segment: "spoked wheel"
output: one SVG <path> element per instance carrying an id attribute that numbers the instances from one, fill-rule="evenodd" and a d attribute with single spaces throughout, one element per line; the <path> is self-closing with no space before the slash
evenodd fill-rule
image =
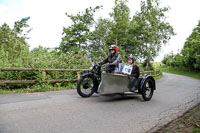
<path id="1" fill-rule="evenodd" d="M 151 100 L 152 96 L 153 96 L 154 88 L 154 81 L 151 79 L 147 79 L 144 84 L 142 90 L 142 96 L 145 101 L 147 101 Z"/>
<path id="2" fill-rule="evenodd" d="M 90 97 L 94 92 L 95 87 L 94 80 L 90 77 L 82 77 L 78 80 L 77 87 L 77 91 L 80 96 L 85 97 Z"/>

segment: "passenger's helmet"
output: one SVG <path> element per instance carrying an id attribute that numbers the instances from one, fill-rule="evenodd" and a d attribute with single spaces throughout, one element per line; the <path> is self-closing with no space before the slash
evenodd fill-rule
<path id="1" fill-rule="evenodd" d="M 109 51 L 113 49 L 113 51 L 114 49 L 116 53 L 117 51 L 117 46 L 115 45 L 110 45 L 109 47 Z"/>
<path id="2" fill-rule="evenodd" d="M 128 56 L 128 59 L 132 59 L 134 62 L 136 60 L 134 56 L 131 54 Z"/>

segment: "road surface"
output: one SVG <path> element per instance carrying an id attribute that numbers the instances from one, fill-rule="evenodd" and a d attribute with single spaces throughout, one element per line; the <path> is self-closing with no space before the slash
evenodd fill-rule
<path id="1" fill-rule="evenodd" d="M 14 94 L 0 95 L 0 133 L 137 133 L 152 132 L 159 128 L 159 127 L 182 114 L 187 110 L 199 103 L 200 103 L 200 80 L 195 79 L 188 77 L 172 74 L 164 73 L 164 77 L 156 81 L 157 88 L 151 101 L 144 102 L 140 95 L 132 95 L 122 96 L 118 95 L 112 96 L 104 96 L 94 95 L 89 98 L 81 98 L 76 92 L 76 90 L 70 90 L 50 92 L 19 94 Z"/>

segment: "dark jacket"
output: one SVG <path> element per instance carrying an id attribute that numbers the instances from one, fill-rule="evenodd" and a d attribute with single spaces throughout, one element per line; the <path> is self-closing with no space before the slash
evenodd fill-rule
<path id="1" fill-rule="evenodd" d="M 140 75 L 140 70 L 138 66 L 136 65 L 134 65 L 132 69 L 132 71 L 130 77 L 134 77 L 138 78 Z"/>
<path id="2" fill-rule="evenodd" d="M 109 67 L 110 71 L 114 71 L 116 68 L 117 67 L 118 69 L 118 64 L 122 62 L 122 58 L 120 54 L 118 53 L 113 54 L 115 55 L 109 54 L 107 58 L 106 58 L 101 62 L 98 64 L 102 65 L 108 63 L 109 63 Z"/>

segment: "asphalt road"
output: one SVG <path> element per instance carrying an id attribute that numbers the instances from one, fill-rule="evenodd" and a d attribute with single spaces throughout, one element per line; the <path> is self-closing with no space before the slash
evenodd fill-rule
<path id="1" fill-rule="evenodd" d="M 122 96 L 118 95 L 112 96 L 103 96 L 95 95 L 89 98 L 81 98 L 76 92 L 76 90 L 71 90 L 51 92 L 24 94 L 16 94 L 0 95 L 0 133 L 136 133 L 151 132 L 156 130 L 160 126 L 179 116 L 198 103 L 200 103 L 200 80 L 173 74 L 164 73 L 164 77 L 156 81 L 157 88 L 151 101 L 144 102 L 140 95 L 132 95 Z"/>

